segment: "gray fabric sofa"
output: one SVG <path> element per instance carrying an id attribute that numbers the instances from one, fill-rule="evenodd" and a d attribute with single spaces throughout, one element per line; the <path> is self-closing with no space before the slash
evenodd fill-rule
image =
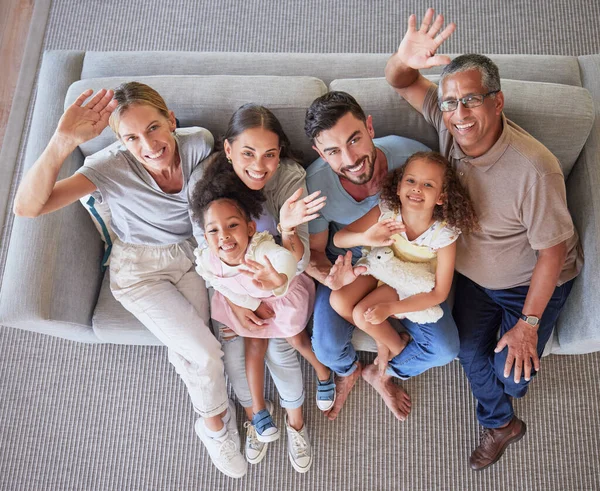
<path id="1" fill-rule="evenodd" d="M 382 77 L 387 54 L 330 54 L 52 51 L 44 54 L 24 164 L 28 169 L 46 145 L 65 106 L 86 88 L 113 87 L 124 81 L 137 80 L 150 84 L 162 94 L 183 126 L 205 126 L 217 136 L 222 133 L 232 112 L 241 104 L 251 101 L 266 105 L 277 115 L 295 147 L 303 152 L 305 165 L 316 157 L 303 132 L 304 112 L 313 99 L 330 89 L 350 91 L 373 118 L 376 135 L 396 134 L 413 138 L 437 149 L 436 132 L 411 108 L 390 89 Z M 600 192 L 600 55 L 573 57 L 518 55 L 491 55 L 500 68 L 506 100 L 505 113 L 550 148 L 559 157 L 565 174 L 569 206 L 584 247 L 585 265 L 561 316 L 547 352 L 573 354 L 600 350 Z M 0 324 L 91 343 L 159 344 L 158 340 L 114 300 L 108 286 L 108 277 L 99 266 L 104 246 L 86 211 L 78 203 L 56 213 L 35 219 L 14 218 L 0 296 Z M 85 144 L 66 161 L 60 177 L 66 177 L 82 165 L 84 157 L 115 141 L 108 128 L 99 138 Z M 360 335 L 354 340 L 360 350 L 372 348 L 370 341 Z M 427 73 L 435 82 L 439 69 Z"/>

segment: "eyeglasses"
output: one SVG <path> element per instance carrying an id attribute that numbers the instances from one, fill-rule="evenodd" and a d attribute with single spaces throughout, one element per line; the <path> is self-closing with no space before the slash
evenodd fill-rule
<path id="1" fill-rule="evenodd" d="M 464 97 L 460 99 L 440 101 L 439 107 L 442 112 L 448 112 L 455 111 L 458 107 L 459 102 L 463 104 L 464 107 L 470 109 L 478 107 L 482 105 L 486 97 L 493 95 L 499 92 L 499 90 L 494 90 L 496 91 L 491 91 L 485 94 L 479 94 L 469 95 Z"/>

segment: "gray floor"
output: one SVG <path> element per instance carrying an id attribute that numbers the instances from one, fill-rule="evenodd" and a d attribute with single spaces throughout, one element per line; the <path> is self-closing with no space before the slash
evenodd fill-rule
<path id="1" fill-rule="evenodd" d="M 193 431 L 194 417 L 185 390 L 170 367 L 163 348 L 85 345 L 0 327 L 0 489 L 253 489 L 376 490 L 401 489 L 421 490 L 504 489 L 585 490 L 600 489 L 600 424 L 597 417 L 600 404 L 596 383 L 600 367 L 600 354 L 546 358 L 529 395 L 515 406 L 528 425 L 528 435 L 494 467 L 479 474 L 469 471 L 466 460 L 478 437 L 473 401 L 458 362 L 429 372 L 405 384 L 413 399 L 414 409 L 409 421 L 403 424 L 395 421 L 369 386 L 360 382 L 337 422 L 327 422 L 313 406 L 314 376 L 305 367 L 307 394 L 306 415 L 317 459 L 309 475 L 296 475 L 285 456 L 285 440 L 273 444 L 265 461 L 240 482 L 227 479 L 214 470 Z M 392 52 L 404 31 L 408 13 L 425 11 L 423 2 L 386 0 L 222 1 L 181 1 L 147 0 L 143 2 L 56 0 L 51 5 L 42 49 L 348 52 Z M 578 55 L 600 52 L 600 3 L 583 1 L 501 2 L 486 0 L 480 2 L 442 1 L 438 6 L 459 28 L 444 50 L 448 52 L 521 53 Z M 0 275 L 11 222 L 8 215 L 0 251 Z M 278 409 L 275 417 L 282 423 L 282 411 Z"/>

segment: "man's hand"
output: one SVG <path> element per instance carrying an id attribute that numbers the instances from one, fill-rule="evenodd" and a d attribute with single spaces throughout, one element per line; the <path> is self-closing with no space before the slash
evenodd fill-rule
<path id="1" fill-rule="evenodd" d="M 378 247 L 388 246 L 392 245 L 394 241 L 391 236 L 405 231 L 406 228 L 404 224 L 393 219 L 385 219 L 387 220 L 378 221 L 366 230 L 363 234 L 365 246 Z"/>
<path id="2" fill-rule="evenodd" d="M 324 285 L 335 291 L 351 283 L 360 275 L 366 272 L 367 268 L 363 266 L 352 267 L 352 254 L 350 250 L 343 256 L 339 256 L 334 264 L 331 268 L 328 275 L 324 281 Z"/>
<path id="3" fill-rule="evenodd" d="M 274 312 L 265 304 L 261 302 L 258 308 L 254 312 L 251 310 L 237 305 L 227 300 L 235 316 L 241 325 L 246 329 L 251 331 L 260 329 L 268 323 L 268 319 L 274 317 Z"/>
<path id="4" fill-rule="evenodd" d="M 382 302 L 371 307 L 367 309 L 364 313 L 364 317 L 366 321 L 370 323 L 375 325 L 380 324 L 392 315 L 390 303 Z"/>
<path id="5" fill-rule="evenodd" d="M 439 65 L 445 65 L 451 62 L 449 56 L 439 55 L 435 55 L 436 51 L 445 40 L 449 38 L 456 28 L 455 24 L 451 23 L 443 30 L 439 32 L 444 22 L 443 15 L 438 15 L 432 24 L 435 12 L 433 8 L 428 9 L 418 30 L 416 27 L 416 17 L 413 13 L 409 18 L 407 31 L 398 48 L 397 54 L 401 62 L 408 67 L 418 70 Z"/>
<path id="6" fill-rule="evenodd" d="M 508 379 L 511 369 L 514 363 L 514 382 L 519 384 L 522 373 L 525 380 L 529 381 L 531 377 L 532 365 L 536 372 L 540 370 L 540 361 L 537 352 L 537 345 L 538 339 L 537 330 L 520 319 L 515 326 L 504 334 L 499 341 L 494 351 L 498 353 L 508 346 L 508 353 L 504 369 L 504 377 Z"/>
<path id="7" fill-rule="evenodd" d="M 265 265 L 247 258 L 245 259 L 243 264 L 248 269 L 239 269 L 243 274 L 251 278 L 254 285 L 258 288 L 265 291 L 271 291 L 282 287 L 288 280 L 286 275 L 282 273 L 278 273 L 266 255 L 264 257 Z"/>

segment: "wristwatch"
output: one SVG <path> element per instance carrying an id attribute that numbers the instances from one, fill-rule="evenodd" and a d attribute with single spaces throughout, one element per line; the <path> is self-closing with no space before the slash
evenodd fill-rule
<path id="1" fill-rule="evenodd" d="M 540 320 L 539 318 L 535 316 L 531 316 L 523 314 L 521 314 L 520 319 L 524 321 L 528 324 L 533 327 L 537 327 L 539 324 Z"/>

